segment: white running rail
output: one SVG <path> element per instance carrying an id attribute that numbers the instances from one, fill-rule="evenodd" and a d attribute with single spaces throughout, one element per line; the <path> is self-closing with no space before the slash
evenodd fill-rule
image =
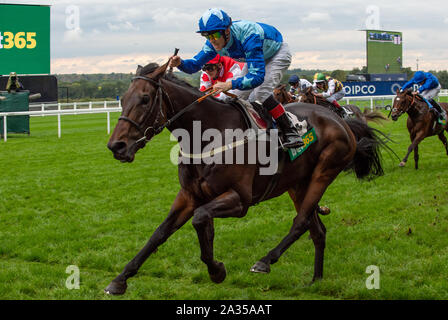
<path id="1" fill-rule="evenodd" d="M 1 112 L 0 115 L 3 119 L 3 138 L 6 143 L 7 139 L 7 116 L 23 116 L 27 115 L 32 116 L 57 116 L 58 126 L 58 137 L 61 138 L 61 116 L 64 115 L 89 114 L 94 114 L 107 113 L 107 133 L 110 134 L 110 112 L 121 112 L 122 110 L 120 101 L 105 101 L 103 102 L 83 102 L 47 104 L 39 104 L 40 110 L 34 111 Z M 57 109 L 51 110 L 44 110 L 51 107 L 57 107 Z M 99 104 L 102 105 L 102 108 L 92 107 Z M 35 110 L 36 104 L 29 106 Z M 110 107 L 110 105 L 116 105 L 116 107 Z M 82 107 L 87 106 L 87 109 Z"/>

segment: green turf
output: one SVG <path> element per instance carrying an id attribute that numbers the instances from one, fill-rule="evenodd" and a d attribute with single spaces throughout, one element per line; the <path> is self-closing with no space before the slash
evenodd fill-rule
<path id="1" fill-rule="evenodd" d="M 163 221 L 178 190 L 177 168 L 169 162 L 169 153 L 173 142 L 169 140 L 168 132 L 164 132 L 138 153 L 133 164 L 123 164 L 113 158 L 107 147 L 106 115 L 62 116 L 62 137 L 57 139 L 57 122 L 55 117 L 31 117 L 31 135 L 10 135 L 7 142 L 0 141 L 0 299 L 448 299 L 448 196 L 447 183 L 448 159 L 439 140 L 435 137 L 427 138 L 420 146 L 420 170 L 414 170 L 412 154 L 406 168 L 399 168 L 397 159 L 384 155 L 385 175 L 371 182 L 358 182 L 353 174 L 342 173 L 324 195 L 322 203 L 330 206 L 333 213 L 322 218 L 328 230 L 323 280 L 309 287 L 313 272 L 314 246 L 306 234 L 284 254 L 267 275 L 250 273 L 249 268 L 277 244 L 288 232 L 295 214 L 289 197 L 285 195 L 251 208 L 244 219 L 215 219 L 215 256 L 225 263 L 228 274 L 225 281 L 218 285 L 210 282 L 206 267 L 200 260 L 200 251 L 195 231 L 190 222 L 173 235 L 143 266 L 138 274 L 128 281 L 128 292 L 120 298 L 103 295 L 103 290 L 143 246 L 157 226 Z M 409 143 L 404 116 L 395 123 L 390 122 L 379 128 L 395 140 L 389 145 L 403 158 Z M 80 290 L 70 290 L 65 287 L 68 265 L 78 265 L 81 277 Z M 367 277 L 366 268 L 371 265 L 379 266 L 380 273 L 380 290 L 368 290 L 365 285 Z M 113 114 L 113 126 L 119 114 Z"/>

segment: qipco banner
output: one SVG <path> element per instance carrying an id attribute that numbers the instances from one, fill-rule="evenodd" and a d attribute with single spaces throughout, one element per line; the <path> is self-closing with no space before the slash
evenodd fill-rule
<path id="1" fill-rule="evenodd" d="M 346 93 L 346 97 L 367 96 L 373 96 L 392 95 L 396 95 L 396 90 L 401 88 L 406 82 L 404 81 L 385 81 L 383 82 L 343 82 L 344 88 Z"/>
<path id="2" fill-rule="evenodd" d="M 15 72 L 18 74 L 50 74 L 50 6 L 0 4 L 0 74 L 7 75 L 11 72 Z"/>

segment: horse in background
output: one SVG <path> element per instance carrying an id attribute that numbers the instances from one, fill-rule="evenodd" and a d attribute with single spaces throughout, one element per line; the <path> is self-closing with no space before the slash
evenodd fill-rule
<path id="1" fill-rule="evenodd" d="M 448 131 L 448 123 L 443 124 L 438 123 L 436 115 L 430 111 L 426 102 L 418 95 L 412 94 L 412 89 L 401 92 L 397 89 L 395 99 L 394 97 L 393 106 L 390 114 L 393 121 L 397 121 L 402 114 L 408 113 L 407 128 L 410 134 L 411 144 L 406 155 L 400 163 L 399 166 L 404 167 L 411 152 L 414 151 L 415 169 L 418 169 L 418 165 L 419 155 L 418 146 L 421 141 L 427 137 L 437 135 L 443 144 L 448 156 L 448 146 L 447 139 L 444 134 L 444 131 Z M 448 114 L 448 103 L 439 103 L 440 107 Z"/>
<path id="2" fill-rule="evenodd" d="M 352 112 L 354 117 L 366 123 L 370 121 L 378 123 L 382 121 L 386 121 L 387 119 L 381 112 L 377 111 L 370 111 L 366 109 L 362 112 L 356 105 L 344 105 L 343 107 Z M 296 101 L 301 102 L 310 103 L 323 106 L 339 115 L 339 114 L 334 106 L 324 98 L 315 96 L 313 93 L 313 87 L 308 87 L 307 89 L 299 93 L 298 97 Z M 274 95 L 278 100 L 279 102 L 290 103 L 288 100 L 291 96 L 292 100 L 294 97 L 286 91 L 286 85 L 279 85 L 274 91 Z"/>

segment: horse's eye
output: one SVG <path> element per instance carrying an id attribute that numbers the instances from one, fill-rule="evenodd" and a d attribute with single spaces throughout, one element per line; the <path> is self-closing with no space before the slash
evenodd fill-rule
<path id="1" fill-rule="evenodd" d="M 150 99 L 150 96 L 146 94 L 142 96 L 142 104 L 148 104 Z"/>

